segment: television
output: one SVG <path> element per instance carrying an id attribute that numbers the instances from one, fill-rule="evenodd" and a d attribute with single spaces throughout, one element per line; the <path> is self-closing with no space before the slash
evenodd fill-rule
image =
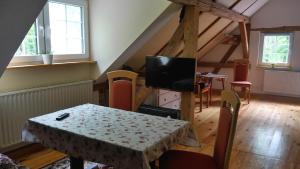
<path id="1" fill-rule="evenodd" d="M 177 58 L 165 56 L 146 56 L 146 70 L 145 74 L 146 84 L 147 87 L 159 88 L 182 92 L 193 92 L 194 90 L 195 67 L 195 59 L 191 58 Z"/>

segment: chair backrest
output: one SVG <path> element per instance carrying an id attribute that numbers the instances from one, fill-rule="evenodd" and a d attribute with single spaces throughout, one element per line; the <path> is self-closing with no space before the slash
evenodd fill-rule
<path id="1" fill-rule="evenodd" d="M 136 80 L 138 75 L 139 74 L 130 71 L 122 70 L 118 70 L 116 71 L 108 72 L 107 75 L 109 83 L 109 107 L 110 107 L 131 111 L 136 111 L 135 104 Z"/>
<path id="2" fill-rule="evenodd" d="M 246 59 L 238 59 L 240 60 L 235 60 L 234 63 L 234 81 L 247 81 L 248 77 L 249 61 Z"/>
<path id="3" fill-rule="evenodd" d="M 228 169 L 230 158 L 232 147 L 236 129 L 236 127 L 240 105 L 240 100 L 238 96 L 235 92 L 226 90 L 222 92 L 220 114 L 218 127 L 216 140 L 214 149 L 214 153 L 213 157 L 218 169 Z"/>

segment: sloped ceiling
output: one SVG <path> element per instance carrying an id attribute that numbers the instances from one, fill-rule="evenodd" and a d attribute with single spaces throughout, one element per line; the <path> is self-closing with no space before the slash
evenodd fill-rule
<path id="1" fill-rule="evenodd" d="M 125 0 L 127 1 L 119 0 L 113 0 L 109 1 L 105 0 L 89 0 L 89 7 L 90 39 L 90 54 L 92 59 L 97 61 L 97 65 L 92 70 L 92 78 L 96 79 L 98 83 L 106 80 L 106 72 L 117 69 L 125 63 L 136 51 L 138 49 L 148 41 L 149 37 L 153 37 L 153 32 L 155 32 L 165 25 L 166 20 L 172 16 L 173 11 L 180 11 L 180 5 L 176 5 L 175 8 L 170 8 L 171 2 L 166 0 Z M 179 6 L 177 10 L 177 6 Z"/>
<path id="2" fill-rule="evenodd" d="M 126 65 L 130 66 L 137 71 L 141 71 L 143 66 L 145 63 L 145 55 L 155 55 L 159 54 L 159 52 L 166 44 L 169 40 L 176 29 L 178 25 L 179 21 L 179 12 L 159 31 L 142 47 L 127 61 Z M 220 34 L 227 34 L 231 33 L 234 29 L 238 27 L 238 23 L 232 21 L 227 19 L 218 17 L 213 15 L 209 13 L 200 13 L 199 20 L 199 26 L 198 51 L 200 51 L 210 42 Z M 246 16 L 250 17 L 261 8 L 264 4 L 268 2 L 268 0 L 217 0 L 216 2 L 224 5 L 229 8 Z M 184 45 L 182 43 L 181 49 L 179 49 L 178 53 L 179 57 L 181 55 L 180 51 L 182 50 Z"/>
<path id="3" fill-rule="evenodd" d="M 3 72 L 21 43 L 27 33 L 47 1 L 48 0 L 0 0 L 0 19 L 1 23 L 0 30 L 0 37 L 1 41 L 0 50 L 0 77 L 2 76 Z"/>

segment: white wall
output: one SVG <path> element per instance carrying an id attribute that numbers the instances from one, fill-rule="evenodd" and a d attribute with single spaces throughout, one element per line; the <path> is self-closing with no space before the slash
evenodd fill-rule
<path id="1" fill-rule="evenodd" d="M 268 28 L 284 26 L 300 26 L 300 9 L 299 11 L 300 4 L 300 0 L 285 0 L 284 2 L 281 0 L 270 0 L 268 4 L 267 4 L 258 12 L 253 16 L 251 20 L 251 24 L 252 28 Z M 263 92 L 264 69 L 256 66 L 259 58 L 260 34 L 261 33 L 256 31 L 251 33 L 250 54 L 251 63 L 253 67 L 250 72 L 250 78 L 254 84 L 254 88 L 256 92 Z M 300 70 L 300 49 L 299 51 L 300 43 L 300 32 L 294 32 L 294 45 L 292 51 L 292 56 L 291 61 L 293 70 Z"/>
<path id="2" fill-rule="evenodd" d="M 49 86 L 59 84 L 91 79 L 90 72 L 90 65 L 72 65 L 64 66 L 42 67 L 11 69 L 6 69 L 6 67 L 12 57 L 30 28 L 46 2 L 46 0 L 0 0 L 0 20 L 1 24 L 0 29 L 0 38 L 1 42 L 0 49 L 0 93 L 39 87 Z"/>
<path id="3" fill-rule="evenodd" d="M 38 15 L 45 4 L 47 0 L 0 0 L 0 20 L 1 24 L 0 29 L 0 38 L 1 42 L 0 49 L 0 77 L 16 51 L 28 31 Z"/>
<path id="4" fill-rule="evenodd" d="M 5 70 L 5 71 L 0 79 L 0 93 L 4 93 L 14 91 L 33 88 L 43 87 L 73 82 L 87 80 L 91 80 L 90 73 L 90 65 L 86 64 L 78 65 L 63 65 L 59 66 L 39 67 L 26 68 L 10 69 Z"/>
<path id="5" fill-rule="evenodd" d="M 116 59 L 120 57 L 137 38 L 157 19 L 170 4 L 170 2 L 165 0 L 128 0 L 124 1 L 116 0 L 89 0 L 90 28 L 90 37 L 91 55 L 93 59 L 98 61 L 98 64 L 95 68 L 93 76 L 96 80 L 114 63 Z M 126 63 L 126 60 L 122 62 Z"/>
<path id="6" fill-rule="evenodd" d="M 251 17 L 251 28 L 268 28 L 284 26 L 300 26 L 300 9 L 299 11 L 300 4 L 300 0 L 285 0 L 284 2 L 281 0 L 271 0 Z M 263 93 L 264 69 L 257 66 L 259 54 L 260 37 L 260 33 L 256 31 L 252 31 L 250 37 L 250 58 L 251 68 L 249 74 L 249 79 L 253 84 L 253 91 L 257 93 Z M 295 32 L 294 43 L 294 47 L 292 53 L 292 64 L 293 70 L 300 71 L 300 32 Z M 205 55 L 204 61 L 218 61 L 223 56 L 224 52 L 227 48 L 223 44 L 223 48 L 220 44 L 216 49 L 211 52 L 206 56 Z M 222 69 L 220 73 L 228 74 L 229 78 L 227 82 L 227 89 L 229 86 L 229 82 L 232 81 L 233 69 Z M 241 46 L 238 48 L 230 59 L 231 61 L 235 58 L 242 58 L 242 53 Z M 220 88 L 222 85 L 215 83 L 215 88 Z M 204 69 L 201 71 L 210 70 L 212 69 Z"/>

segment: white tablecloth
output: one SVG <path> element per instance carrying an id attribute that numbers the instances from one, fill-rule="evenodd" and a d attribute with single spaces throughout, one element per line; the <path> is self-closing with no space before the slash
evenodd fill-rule
<path id="1" fill-rule="evenodd" d="M 46 146 L 68 154 L 71 156 L 95 162 L 107 164 L 112 166 L 116 169 L 150 169 L 149 162 L 157 159 L 174 144 L 179 142 L 186 138 L 191 129 L 190 123 L 185 121 L 159 117 L 105 107 L 90 104 L 86 104 L 80 106 L 29 119 L 24 128 L 22 135 L 23 140 L 29 142 L 38 142 Z M 56 117 L 64 113 L 70 113 L 70 116 L 62 121 L 56 121 Z"/>

